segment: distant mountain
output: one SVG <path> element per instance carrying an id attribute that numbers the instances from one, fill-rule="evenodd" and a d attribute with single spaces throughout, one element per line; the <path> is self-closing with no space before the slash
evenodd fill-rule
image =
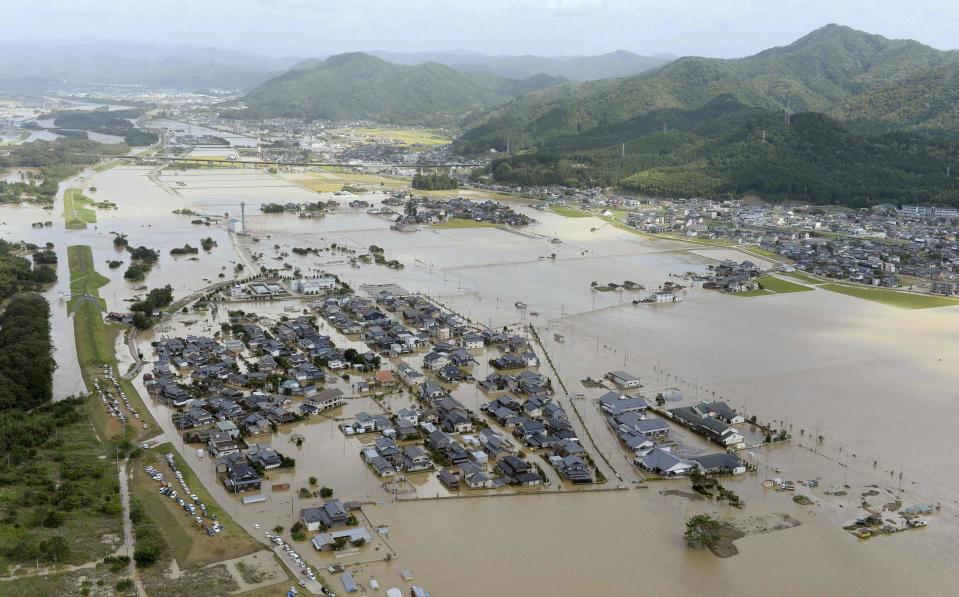
<path id="1" fill-rule="evenodd" d="M 552 57 L 529 55 L 514 56 L 508 55 L 493 56 L 465 50 L 455 50 L 446 52 L 407 53 L 375 51 L 369 53 L 392 63 L 414 65 L 429 62 L 444 64 L 465 72 L 487 72 L 508 78 L 524 78 L 541 73 L 580 82 L 607 78 L 631 76 L 653 70 L 671 62 L 675 57 L 668 55 L 644 56 L 621 50 L 594 56 L 580 56 Z"/>
<path id="2" fill-rule="evenodd" d="M 386 123 L 446 125 L 456 123 L 466 116 L 502 103 L 522 94 L 561 83 L 559 79 L 544 74 L 520 80 L 507 79 L 486 73 L 466 74 L 439 63 L 427 63 L 413 66 L 392 64 L 382 59 L 363 53 L 351 53 L 334 56 L 321 61 L 313 60 L 301 62 L 287 72 L 268 81 L 245 96 L 246 114 L 264 117 L 270 116 L 336 120 L 373 120 Z"/>
<path id="3" fill-rule="evenodd" d="M 892 40 L 836 25 L 828 25 L 787 46 L 774 48 L 746 58 L 725 60 L 693 57 L 681 58 L 651 73 L 621 79 L 596 81 L 584 84 L 571 91 L 555 89 L 510 103 L 490 114 L 464 135 L 462 147 L 478 151 L 505 146 L 505 136 L 510 135 L 514 147 L 533 146 L 549 139 L 611 125 L 651 111 L 671 108 L 692 109 L 705 105 L 718 95 L 729 94 L 748 105 L 777 110 L 832 112 L 839 117 L 896 119 L 893 95 L 907 93 L 910 77 L 921 76 L 936 92 L 956 79 L 947 75 L 956 65 L 956 52 L 943 52 L 909 40 Z M 948 112 L 949 91 L 942 90 L 943 104 L 922 115 L 918 103 L 911 112 L 915 126 L 922 126 Z M 864 105 L 857 103 L 856 96 L 875 97 Z"/>
<path id="4" fill-rule="evenodd" d="M 956 52 L 942 52 L 913 41 L 892 40 L 831 24 L 789 45 L 737 60 L 682 58 L 651 73 L 632 77 L 550 87 L 518 98 L 479 117 L 456 143 L 463 153 L 505 149 L 506 139 L 519 155 L 496 160 L 492 171 L 497 180 L 519 184 L 617 185 L 643 193 L 674 196 L 736 196 L 747 193 L 770 197 L 860 206 L 885 201 L 959 204 L 959 179 L 948 175 L 949 166 L 959 161 L 959 71 Z"/>
<path id="5" fill-rule="evenodd" d="M 137 84 L 188 89 L 208 88 L 251 89 L 276 74 L 285 70 L 300 59 L 269 59 L 251 53 L 189 46 L 161 47 L 138 44 L 103 42 L 51 45 L 0 44 L 0 79 L 19 79 L 26 76 L 45 79 L 47 89 L 63 83 L 82 84 L 98 83 Z"/>

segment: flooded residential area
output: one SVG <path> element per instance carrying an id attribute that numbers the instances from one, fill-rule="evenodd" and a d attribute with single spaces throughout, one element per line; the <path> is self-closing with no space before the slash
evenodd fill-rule
<path id="1" fill-rule="evenodd" d="M 401 8 L 240 2 L 225 12 L 171 1 L 141 26 L 147 6 L 91 10 L 104 23 L 74 14 L 89 43 L 35 41 L 55 32 L 61 15 L 48 12 L 39 36 L 32 12 L 12 6 L 3 13 L 18 24 L 0 64 L 0 595 L 90 597 L 336 595 L 403 597 L 506 595 L 921 595 L 959 592 L 952 555 L 959 550 L 959 480 L 953 442 L 959 356 L 959 146 L 951 111 L 956 52 L 827 23 L 850 15 L 814 2 L 807 10 L 818 30 L 779 16 L 765 25 L 772 48 L 739 23 L 766 19 L 734 6 L 675 12 L 668 25 L 615 3 L 464 5 L 454 0 Z M 937 37 L 882 5 L 875 27 L 899 23 L 923 40 Z"/>
<path id="2" fill-rule="evenodd" d="M 147 278 L 148 287 L 172 286 L 174 298 L 214 293 L 204 309 L 186 309 L 134 338 L 145 365 L 132 380 L 162 432 L 152 443 L 170 442 L 224 512 L 264 544 L 270 528 L 331 584 L 340 566 L 365 585 L 409 572 L 438 594 L 525 593 L 630 593 L 624 588 L 642 582 L 643 591 L 705 591 L 717 582 L 749 593 L 814 591 L 803 571 L 815 567 L 817 584 L 824 592 L 855 577 L 857 587 L 916 587 L 897 572 L 903 564 L 933 572 L 954 542 L 956 508 L 949 455 L 940 444 L 951 428 L 946 397 L 956 381 L 955 307 L 909 312 L 823 291 L 747 300 L 718 294 L 686 281 L 690 272 L 704 272 L 734 251 L 709 252 L 680 241 L 643 238 L 595 218 L 567 218 L 517 201 L 509 206 L 537 221 L 523 229 L 419 227 L 414 233 L 391 230 L 389 222 L 349 205 L 350 198 L 310 192 L 299 185 L 309 172 L 273 174 L 257 169 L 162 170 L 119 165 L 63 184 L 96 188 L 96 198 L 117 204 L 84 231 L 54 229 L 53 242 L 65 255 L 67 245 L 90 245 L 96 270 L 109 274 L 105 263 L 123 254 L 112 242 L 118 234 L 160 252 Z M 295 467 L 265 471 L 253 494 L 230 493 L 209 441 L 186 441 L 221 416 L 177 426 L 187 408 L 157 393 L 158 362 L 174 381 L 187 388 L 194 366 L 158 360 L 157 347 L 175 338 L 239 339 L 231 350 L 244 371 L 263 366 L 263 356 L 236 325 L 252 324 L 272 334 L 283 321 L 308 321 L 339 350 L 369 351 L 371 343 L 325 316 L 353 296 L 403 329 L 422 340 L 402 352 L 389 351 L 376 372 L 325 370 L 319 395 L 337 389 L 342 397 L 332 409 L 301 417 L 299 405 L 312 403 L 298 385 L 279 401 L 297 420 L 267 422 L 265 434 L 244 435 L 241 445 L 264 446 L 296 461 Z M 396 439 L 391 420 L 410 410 L 425 418 L 435 401 L 422 396 L 425 381 L 460 404 L 473 424 L 453 440 L 480 449 L 481 427 L 503 439 L 509 452 L 528 456 L 545 475 L 534 485 L 468 485 L 461 466 L 432 462 L 427 471 L 379 475 L 362 454 L 379 439 L 435 450 L 425 429 L 414 424 L 415 441 Z M 643 420 L 662 420 L 669 441 L 659 443 L 680 461 L 726 450 L 672 416 L 670 409 L 720 401 L 741 415 L 732 426 L 745 436 L 732 453 L 746 472 L 714 478 L 737 499 L 718 501 L 713 490 L 694 491 L 688 478 L 643 469 L 641 452 L 623 442 L 599 399 L 608 393 L 644 397 Z M 594 474 L 586 485 L 566 481 L 548 462 L 553 449 L 533 446 L 484 409 L 485 404 L 516 392 L 482 389 L 477 382 L 502 373 L 490 363 L 511 349 L 490 343 L 489 332 L 522 340 L 538 358 L 535 367 L 521 367 L 549 381 L 545 402 L 559 405 Z M 353 506 L 366 540 L 358 547 L 323 552 L 289 534 L 305 509 L 324 507 L 318 486 L 333 488 L 333 499 Z M 383 308 L 384 296 L 439 312 L 479 339 L 464 369 L 469 378 L 447 384 L 423 362 L 438 344 L 466 346 L 445 322 L 441 331 L 404 324 L 404 311 Z M 735 532 L 733 558 L 686 550 L 681 533 L 686 516 L 709 512 Z M 58 352 L 57 395 L 78 392 L 76 361 L 66 347 L 74 340 L 62 286 L 49 289 Z M 637 303 L 643 291 L 596 292 L 590 282 L 630 280 L 650 290 L 682 278 L 681 303 Z M 144 288 L 115 274 L 99 291 L 108 312 L 121 312 Z M 871 512 L 909 532 L 865 540 L 842 529 Z M 260 205 L 315 202 L 320 199 L 337 203 L 322 219 L 260 212 Z M 391 433 L 343 433 L 361 415 L 384 415 Z M 305 281 L 332 278 L 352 291 L 297 293 L 295 272 Z M 897 510 L 923 504 L 934 504 L 928 527 L 916 532 Z M 264 300 L 239 280 L 260 269 L 279 273 L 258 277 L 277 289 Z M 171 250 L 204 237 L 217 245 L 198 257 L 170 257 Z M 399 270 L 355 259 L 374 246 L 404 266 Z M 30 209 L 4 209 L 7 226 L 41 217 Z M 575 578 L 523 573 L 555 566 L 584 570 Z M 459 487 L 452 490 L 438 478 L 440 470 L 455 471 Z M 661 572 L 639 581 L 633 571 L 638 564 Z M 133 363 L 128 346 L 119 342 L 117 361 Z M 227 381 L 236 406 L 248 391 Z M 486 474 L 503 476 L 481 448 Z M 374 209 L 390 194 L 362 195 Z M 610 380 L 609 372 L 628 373 L 625 388 Z M 228 230 L 244 209 L 242 233 Z M 320 252 L 297 255 L 293 248 L 319 248 Z"/>

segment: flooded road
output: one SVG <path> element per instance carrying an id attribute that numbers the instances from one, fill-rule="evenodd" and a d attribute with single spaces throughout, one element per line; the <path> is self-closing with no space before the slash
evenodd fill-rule
<path id="1" fill-rule="evenodd" d="M 649 482 L 646 489 L 507 497 L 467 497 L 396 502 L 359 458 L 360 439 L 343 437 L 331 419 L 283 427 L 269 442 L 298 462 L 294 472 L 271 473 L 268 484 L 291 483 L 290 491 L 273 493 L 265 504 L 243 506 L 216 481 L 211 462 L 186 445 L 183 454 L 210 491 L 244 525 L 291 526 L 291 513 L 314 502 L 294 495 L 311 475 L 335 489 L 336 497 L 376 502 L 364 509 L 372 523 L 389 525 L 389 537 L 340 560 L 303 546 L 298 550 L 316 563 L 376 561 L 364 565 L 358 579 L 377 578 L 382 586 L 401 586 L 399 571 L 407 569 L 436 595 L 702 593 L 716 589 L 747 594 L 895 594 L 959 588 L 950 558 L 959 546 L 956 461 L 949 449 L 959 375 L 959 308 L 903 310 L 822 290 L 747 298 L 728 296 L 694 287 L 680 292 L 682 303 L 632 304 L 668 281 L 690 285 L 681 275 L 716 262 L 697 245 L 646 238 L 617 229 L 596 218 L 571 218 L 518 206 L 541 223 L 520 231 L 479 228 L 394 232 L 383 219 L 349 208 L 317 220 L 259 213 L 259 203 L 330 199 L 257 170 L 198 170 L 150 176 L 150 169 L 123 167 L 89 176 L 80 186 L 97 188 L 95 199 L 117 202 L 117 211 L 98 210 L 98 223 L 83 231 L 63 230 L 60 201 L 53 211 L 27 207 L 0 207 L 3 239 L 56 243 L 60 281 L 47 295 L 54 307 L 58 396 L 70 388 L 72 327 L 53 297 L 69 287 L 65 246 L 90 243 L 99 271 L 112 280 L 99 291 L 111 310 L 120 309 L 143 288 L 170 284 L 178 298 L 231 274 L 237 261 L 251 262 L 250 251 L 264 254 L 262 264 L 333 272 L 353 286 L 389 282 L 429 295 L 473 321 L 494 326 L 534 324 L 570 394 L 585 394 L 587 399 L 571 401 L 616 471 L 631 470 L 592 400 L 601 393 L 578 382 L 620 368 L 642 377 L 646 395 L 660 388 L 679 387 L 688 403 L 714 397 L 793 434 L 793 443 L 743 456 L 759 466 L 759 472 L 723 482 L 746 500 L 746 510 L 659 494 L 660 489 L 689 489 L 689 481 Z M 901 472 L 904 504 L 942 503 L 926 529 L 862 541 L 839 528 L 854 518 L 860 494 L 873 483 L 884 500 L 898 492 Z M 802 523 L 796 528 L 740 538 L 738 556 L 724 560 L 682 544 L 684 518 L 705 510 L 730 521 L 785 512 Z M 143 284 L 130 284 L 104 262 L 126 256 L 112 246 L 113 232 L 128 234 L 131 244 L 159 249 L 162 258 Z M 375 265 L 351 266 L 342 254 L 274 259 L 294 247 L 325 247 L 335 243 L 363 250 L 375 244 L 406 267 L 398 271 Z M 761 482 L 772 475 L 792 479 L 821 478 L 815 506 L 799 506 L 786 495 L 764 490 Z M 192 217 L 170 213 L 184 207 L 214 215 L 238 214 L 245 201 L 249 236 L 231 239 L 222 227 L 190 224 Z M 192 314 L 156 334 L 212 333 L 220 323 Z M 170 249 L 212 236 L 219 246 L 195 259 L 170 257 Z M 376 401 L 364 397 L 331 414 L 338 419 L 378 410 Z M 590 286 L 629 280 L 645 286 L 647 290 L 600 292 Z M 472 409 L 488 398 L 464 385 L 454 394 Z M 150 403 L 161 426 L 174 438 L 169 410 Z M 826 496 L 821 488 L 850 484 L 847 498 Z M 257 313 L 280 315 L 282 303 L 255 305 Z M 420 497 L 438 493 L 431 481 L 421 481 Z M 31 229 L 29 222 L 53 219 L 52 228 Z M 149 355 L 151 335 L 140 336 L 140 349 Z M 306 437 L 299 448 L 291 438 Z"/>

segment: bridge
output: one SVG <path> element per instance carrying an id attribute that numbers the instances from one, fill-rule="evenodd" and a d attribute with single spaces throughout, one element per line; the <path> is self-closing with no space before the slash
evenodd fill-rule
<path id="1" fill-rule="evenodd" d="M 235 168 L 240 167 L 333 167 L 355 169 L 380 168 L 414 169 L 421 170 L 433 170 L 483 167 L 478 163 L 414 164 L 409 165 L 374 163 L 304 162 L 280 162 L 261 159 L 247 160 L 231 160 L 219 158 L 193 157 L 170 157 L 127 155 L 113 155 L 89 153 L 78 153 L 78 155 L 114 160 L 128 160 L 136 162 L 153 163 L 160 161 L 179 163 L 210 165 Z"/>

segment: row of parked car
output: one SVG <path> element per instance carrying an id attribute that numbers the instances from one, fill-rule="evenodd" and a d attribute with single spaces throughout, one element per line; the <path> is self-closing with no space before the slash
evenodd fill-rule
<path id="1" fill-rule="evenodd" d="M 127 411 L 131 414 L 133 418 L 139 420 L 140 416 L 131 405 L 125 393 L 116 379 L 113 374 L 112 368 L 105 366 L 104 371 L 105 381 L 102 385 L 100 378 L 93 378 L 94 386 L 97 394 L 102 403 L 106 408 L 108 413 L 122 423 L 127 423 L 127 416 L 120 407 L 120 401 L 121 399 Z M 115 395 L 108 389 L 112 384 Z M 120 396 L 120 400 L 117 400 L 116 395 Z"/>
<path id="2" fill-rule="evenodd" d="M 184 479 L 182 472 L 178 470 L 172 453 L 167 453 L 166 459 L 180 485 L 183 495 L 181 496 L 172 483 L 165 482 L 164 474 L 151 465 L 146 467 L 146 472 L 155 480 L 161 484 L 159 493 L 176 501 L 178 505 L 184 509 L 208 535 L 212 536 L 222 531 L 222 527 L 216 517 L 216 513 L 211 513 L 197 495 L 191 492 Z"/>
<path id="3" fill-rule="evenodd" d="M 302 574 L 312 581 L 316 581 L 316 576 L 314 572 L 293 549 L 290 544 L 286 543 L 282 538 L 267 531 L 264 533 L 267 538 L 278 546 L 285 550 L 290 557 L 300 568 Z M 300 581 L 301 586 L 305 586 L 305 582 Z"/>

